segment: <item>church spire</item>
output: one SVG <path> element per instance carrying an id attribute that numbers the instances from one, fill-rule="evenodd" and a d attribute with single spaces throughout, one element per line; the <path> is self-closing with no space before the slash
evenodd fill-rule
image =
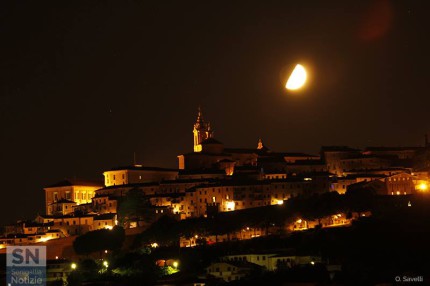
<path id="1" fill-rule="evenodd" d="M 198 112 L 197 117 L 196 124 L 200 124 L 204 122 L 202 113 L 200 105 L 198 107 Z"/>
<path id="2" fill-rule="evenodd" d="M 213 137 L 213 132 L 211 128 L 210 123 L 205 123 L 203 119 L 203 115 L 200 106 L 198 106 L 198 110 L 196 124 L 195 122 L 193 131 L 194 139 L 194 152 L 201 152 L 202 148 L 201 143 L 205 140 Z"/>
<path id="3" fill-rule="evenodd" d="M 261 139 L 262 138 L 259 138 L 257 148 L 258 149 L 260 150 L 264 148 L 264 145 Z"/>

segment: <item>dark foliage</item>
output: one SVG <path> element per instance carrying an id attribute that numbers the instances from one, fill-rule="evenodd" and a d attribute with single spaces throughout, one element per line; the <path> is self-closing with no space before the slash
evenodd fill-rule
<path id="1" fill-rule="evenodd" d="M 89 254 L 93 252 L 108 250 L 117 250 L 121 248 L 125 239 L 125 232 L 123 228 L 117 226 L 112 229 L 113 230 L 103 229 L 89 232 L 76 238 L 73 244 L 74 250 L 79 254 Z"/>

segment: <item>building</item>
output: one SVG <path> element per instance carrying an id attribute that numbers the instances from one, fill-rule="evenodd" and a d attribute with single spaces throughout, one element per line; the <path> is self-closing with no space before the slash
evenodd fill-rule
<path id="1" fill-rule="evenodd" d="M 178 176 L 178 170 L 174 169 L 163 168 L 155 167 L 148 167 L 140 165 L 133 165 L 129 166 L 114 168 L 103 173 L 105 184 L 106 187 L 118 185 L 127 185 L 143 183 L 152 182 L 159 182 L 163 180 L 175 180 Z"/>
<path id="2" fill-rule="evenodd" d="M 213 137 L 213 132 L 212 130 L 209 122 L 207 123 L 204 121 L 200 106 L 198 109 L 198 113 L 196 122 L 194 125 L 193 131 L 194 143 L 194 152 L 202 152 L 202 142 Z"/>
<path id="3" fill-rule="evenodd" d="M 261 271 L 262 267 L 256 264 L 245 261 L 223 261 L 219 262 L 215 262 L 211 263 L 209 267 L 206 268 L 206 272 L 208 276 L 213 277 L 220 278 L 226 282 L 236 281 L 244 278 L 250 275 L 254 271 Z"/>
<path id="4" fill-rule="evenodd" d="M 45 194 L 45 201 L 46 213 L 51 216 L 53 208 L 49 208 L 52 204 L 62 200 L 72 201 L 78 205 L 88 203 L 90 203 L 95 194 L 95 191 L 103 187 L 101 183 L 92 181 L 88 181 L 74 180 L 67 179 L 54 184 L 44 188 Z"/>
<path id="5" fill-rule="evenodd" d="M 323 259 L 319 256 L 302 254 L 295 253 L 297 252 L 293 249 L 286 249 L 288 250 L 275 251 L 271 252 L 251 253 L 246 253 L 224 256 L 220 258 L 221 261 L 230 263 L 233 262 L 249 262 L 261 266 L 265 270 L 270 271 L 274 271 L 278 270 L 278 266 L 285 268 L 291 268 L 297 266 L 312 265 L 316 263 L 321 263 Z"/>

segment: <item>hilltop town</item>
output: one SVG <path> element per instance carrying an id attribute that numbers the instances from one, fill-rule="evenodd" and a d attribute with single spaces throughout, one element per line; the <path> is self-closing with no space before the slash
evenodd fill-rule
<path id="1" fill-rule="evenodd" d="M 229 148 L 215 138 L 212 127 L 199 108 L 193 128 L 193 151 L 178 155 L 178 168 L 174 169 L 136 164 L 112 168 L 102 173 L 104 182 L 69 179 L 44 187 L 45 213 L 4 227 L 0 243 L 0 251 L 11 245 L 48 245 L 48 258 L 53 265 L 61 265 L 49 277 L 48 281 L 66 280 L 74 271 L 84 255 L 103 260 L 107 272 L 107 261 L 115 248 L 100 249 L 77 242 L 92 233 L 117 232 L 124 236 L 119 248 L 128 250 L 147 248 L 154 252 L 164 247 L 176 247 L 188 249 L 210 246 L 219 250 L 219 255 L 208 263 L 195 279 L 210 284 L 211 279 L 227 282 L 246 279 L 256 271 L 268 271 L 322 265 L 331 279 L 341 271 L 342 263 L 330 263 L 319 251 L 305 251 L 277 243 L 295 234 L 318 229 L 345 229 L 358 224 L 386 209 L 409 209 L 417 203 L 417 197 L 424 196 L 428 190 L 430 146 L 426 138 L 423 146 L 407 147 L 367 147 L 362 150 L 345 146 L 322 146 L 320 154 L 313 154 L 273 151 L 257 138 L 255 148 Z M 163 269 L 169 266 L 173 276 L 188 268 L 179 257 L 170 253 L 155 259 L 153 264 Z M 251 245 L 247 251 L 244 247 L 232 248 L 231 244 L 222 250 L 222 244 L 242 242 Z M 273 247 L 252 245 L 263 239 L 271 241 Z"/>

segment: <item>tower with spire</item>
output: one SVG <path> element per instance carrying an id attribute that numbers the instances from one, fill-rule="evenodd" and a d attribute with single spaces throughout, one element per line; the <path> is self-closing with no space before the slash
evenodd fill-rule
<path id="1" fill-rule="evenodd" d="M 194 125 L 193 131 L 194 141 L 194 152 L 200 152 L 202 151 L 202 147 L 201 143 L 205 140 L 213 137 L 213 132 L 212 130 L 209 121 L 208 123 L 204 122 L 203 116 L 202 113 L 200 106 L 198 108 L 198 113 L 196 122 Z"/>

